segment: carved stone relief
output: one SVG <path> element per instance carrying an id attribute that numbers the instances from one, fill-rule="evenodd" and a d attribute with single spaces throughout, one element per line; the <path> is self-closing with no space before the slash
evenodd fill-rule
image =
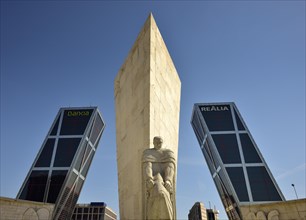
<path id="1" fill-rule="evenodd" d="M 176 219 L 175 200 L 175 169 L 176 163 L 175 159 L 174 154 L 171 150 L 162 148 L 163 141 L 161 137 L 154 137 L 153 142 L 154 148 L 150 149 L 146 149 L 143 153 L 143 159 L 142 157 L 143 167 L 143 178 L 145 207 L 144 214 L 144 219 L 150 220 L 151 219 Z"/>
<path id="2" fill-rule="evenodd" d="M 273 210 L 269 212 L 267 216 L 263 211 L 257 211 L 256 213 L 252 212 L 249 212 L 247 215 L 247 220 L 279 220 L 279 213 L 277 210 Z"/>

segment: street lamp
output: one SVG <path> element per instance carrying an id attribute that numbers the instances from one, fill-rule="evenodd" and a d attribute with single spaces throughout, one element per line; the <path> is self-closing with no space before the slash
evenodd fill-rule
<path id="1" fill-rule="evenodd" d="M 294 184 L 291 184 L 295 192 L 296 196 L 297 200 L 298 198 L 298 196 L 296 191 L 295 186 Z"/>

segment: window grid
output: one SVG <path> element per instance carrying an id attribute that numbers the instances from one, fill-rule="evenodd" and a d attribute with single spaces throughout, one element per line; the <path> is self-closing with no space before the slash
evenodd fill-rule
<path id="1" fill-rule="evenodd" d="M 58 113 L 39 151 L 23 184 L 18 193 L 17 198 L 27 198 L 25 193 L 28 193 L 28 183 L 32 173 L 39 172 L 45 172 L 45 177 L 46 181 L 43 187 L 40 188 L 42 199 L 38 199 L 42 202 L 50 202 L 55 204 L 53 219 L 65 219 L 72 215 L 71 207 L 75 205 L 86 176 L 81 174 L 80 172 L 75 172 L 74 167 L 80 156 L 82 156 L 81 151 L 87 144 L 90 149 L 90 153 L 86 159 L 86 162 L 80 167 L 82 168 L 87 165 L 86 169 L 88 170 L 92 159 L 102 135 L 105 125 L 100 113 L 96 107 L 91 107 L 89 108 L 61 108 Z M 71 132 L 66 128 L 70 129 L 71 125 L 65 125 L 66 131 L 61 133 L 63 124 L 63 116 L 68 117 L 68 111 L 75 113 L 79 113 L 79 115 L 69 115 L 72 116 L 76 116 L 75 119 L 71 118 L 69 119 L 73 124 Z M 92 144 L 89 140 L 91 137 L 91 129 L 94 125 L 94 121 L 100 119 L 99 123 L 95 129 L 94 137 L 92 140 L 96 142 Z M 56 164 L 59 147 L 62 147 L 62 150 L 66 149 L 66 145 L 68 151 L 61 151 L 65 154 L 61 154 L 62 162 L 57 164 Z M 59 195 L 48 198 L 50 191 L 54 192 Z M 81 119 L 81 129 L 75 127 Z M 68 155 L 69 163 L 64 160 Z M 71 186 L 68 190 L 67 183 Z M 60 146 L 61 140 L 64 145 Z M 46 146 L 51 143 L 52 147 Z M 72 141 L 77 138 L 79 140 Z M 72 176 L 76 174 L 76 178 Z M 86 116 L 83 118 L 79 117 Z M 55 202 L 55 197 L 57 198 Z"/>
<path id="2" fill-rule="evenodd" d="M 258 197 L 253 199 L 254 182 L 251 188 L 248 170 L 250 167 L 254 168 L 264 167 L 267 171 L 265 176 L 271 183 L 269 187 L 274 191 L 273 198 L 277 201 L 281 201 L 285 200 L 259 150 L 239 112 L 234 103 L 208 103 L 204 104 L 195 104 L 192 113 L 191 123 L 210 171 L 217 187 L 217 181 L 218 179 L 221 185 L 217 188 L 229 216 L 239 216 L 239 205 L 262 202 Z M 219 136 L 222 140 L 222 134 L 225 137 L 230 137 L 227 135 L 234 135 L 237 143 L 230 145 L 234 149 L 238 149 L 235 154 L 239 154 L 241 161 L 231 161 L 230 156 L 228 161 L 223 158 L 232 151 L 228 149 L 228 143 L 225 138 L 221 143 L 223 146 L 223 150 L 219 140 L 216 142 L 215 138 Z M 237 185 L 237 181 L 241 184 L 244 182 L 247 195 L 244 192 L 243 201 L 239 201 L 235 188 L 233 184 Z M 240 169 L 239 174 L 231 174 L 232 178 L 236 178 L 235 175 L 241 179 L 234 180 L 236 183 L 233 183 L 227 171 L 227 169 L 231 170 Z M 205 143 L 201 143 L 201 138 L 207 136 Z M 222 125 L 224 118 L 224 130 Z M 213 164 L 213 160 L 217 162 L 217 164 Z M 213 129 L 209 129 L 211 125 Z M 222 199 L 224 195 L 226 199 Z M 219 161 L 219 166 L 217 165 Z M 274 195 L 275 193 L 278 197 Z"/>

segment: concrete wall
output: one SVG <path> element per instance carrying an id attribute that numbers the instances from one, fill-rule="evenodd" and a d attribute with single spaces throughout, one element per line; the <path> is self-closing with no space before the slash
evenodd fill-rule
<path id="1" fill-rule="evenodd" d="M 36 202 L 29 201 L 23 200 L 19 200 L 8 198 L 0 197 L 0 219 L 7 220 L 51 220 L 54 207 L 54 205 L 52 204 Z"/>
<path id="2" fill-rule="evenodd" d="M 144 150 L 153 147 L 152 141 L 154 136 L 162 136 L 164 140 L 164 146 L 173 150 L 177 159 L 178 145 L 178 135 L 180 100 L 180 92 L 181 84 L 175 68 L 152 15 L 150 15 L 143 27 L 136 41 L 124 63 L 120 69 L 115 80 L 116 129 L 117 157 L 118 181 L 120 219 L 143 219 L 142 177 L 141 162 L 142 154 Z"/>
<path id="3" fill-rule="evenodd" d="M 284 201 L 285 202 L 266 203 L 254 205 L 245 206 L 241 206 L 241 210 L 242 214 L 244 220 L 306 220 L 306 199 L 298 199 L 300 200 Z"/>

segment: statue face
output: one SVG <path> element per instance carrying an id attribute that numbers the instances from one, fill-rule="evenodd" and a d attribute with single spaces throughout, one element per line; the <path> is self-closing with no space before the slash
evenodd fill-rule
<path id="1" fill-rule="evenodd" d="M 153 141 L 154 147 L 154 148 L 158 150 L 161 149 L 163 141 L 162 138 L 158 137 L 154 137 Z"/>

